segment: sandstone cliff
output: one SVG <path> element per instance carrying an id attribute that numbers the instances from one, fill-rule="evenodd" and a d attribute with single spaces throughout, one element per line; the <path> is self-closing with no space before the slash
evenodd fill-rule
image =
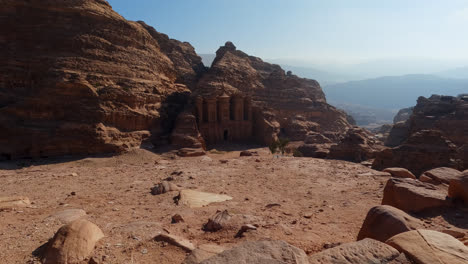
<path id="1" fill-rule="evenodd" d="M 275 131 L 279 129 L 284 137 L 288 137 L 297 140 L 304 140 L 308 131 L 314 131 L 322 133 L 329 132 L 335 133 L 338 137 L 351 127 L 344 112 L 340 111 L 326 103 L 325 95 L 317 81 L 298 77 L 289 72 L 285 72 L 280 66 L 267 63 L 256 57 L 250 56 L 236 48 L 233 43 L 228 42 L 216 52 L 216 57 L 207 73 L 203 75 L 198 84 L 194 94 L 209 96 L 226 94 L 230 95 L 239 93 L 253 97 L 253 105 L 262 111 L 270 113 L 268 120 L 262 123 L 275 123 L 269 128 L 254 128 L 254 131 L 263 130 Z M 268 142 L 268 138 L 264 138 L 263 142 Z"/>
<path id="2" fill-rule="evenodd" d="M 104 0 L 3 0 L 0 9 L 0 58 L 2 62 L 0 67 L 0 153 L 4 158 L 33 157 L 72 154 L 86 154 L 121 151 L 140 144 L 151 136 L 154 143 L 171 130 L 176 116 L 186 102 L 190 92 L 205 69 L 199 57 L 190 44 L 170 39 L 142 22 L 129 22 L 112 10 L 111 6 Z"/>
<path id="3" fill-rule="evenodd" d="M 385 144 L 394 148 L 383 151 L 377 157 L 374 163 L 373 167 L 379 169 L 396 166 L 403 167 L 408 169 L 417 175 L 423 171 L 438 167 L 448 166 L 462 170 L 467 168 L 468 162 L 466 151 L 468 143 L 468 99 L 461 96 L 459 97 L 434 95 L 429 98 L 420 97 L 409 119 L 403 122 L 399 122 L 394 125 Z"/>

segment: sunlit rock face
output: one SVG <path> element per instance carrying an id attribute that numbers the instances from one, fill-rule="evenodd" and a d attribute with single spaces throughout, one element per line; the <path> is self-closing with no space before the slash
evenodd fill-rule
<path id="1" fill-rule="evenodd" d="M 161 135 L 169 133 L 176 116 L 186 102 L 189 94 L 204 69 L 201 59 L 190 44 L 170 39 L 142 22 L 129 22 L 116 13 L 106 1 L 80 0 L 76 1 L 32 0 L 5 0 L 0 9 L 0 22 L 3 28 L 0 40 L 1 75 L 0 82 L 0 153 L 4 158 L 51 156 L 69 154 L 84 154 L 118 152 L 140 145 L 147 139 L 157 143 Z"/>

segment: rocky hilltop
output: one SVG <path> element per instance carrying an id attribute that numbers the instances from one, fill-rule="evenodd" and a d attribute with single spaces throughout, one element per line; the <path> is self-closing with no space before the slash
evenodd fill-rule
<path id="1" fill-rule="evenodd" d="M 265 118 L 269 124 L 272 124 L 274 131 L 281 132 L 282 136 L 297 140 L 305 140 L 308 131 L 332 134 L 331 139 L 335 141 L 351 127 L 349 117 L 343 112 L 326 103 L 325 96 L 318 82 L 313 80 L 298 77 L 290 72 L 286 72 L 278 65 L 267 63 L 256 57 L 250 56 L 236 48 L 232 42 L 226 42 L 225 46 L 220 47 L 216 53 L 216 57 L 208 71 L 199 81 L 195 94 L 205 96 L 220 95 L 225 94 L 229 95 L 241 93 L 252 97 L 253 103 L 261 111 L 270 113 Z"/>
<path id="2" fill-rule="evenodd" d="M 170 39 L 142 22 L 129 22 L 116 13 L 105 0 L 75 0 L 71 1 L 41 0 L 5 0 L 0 7 L 0 22 L 2 26 L 0 37 L 1 76 L 0 81 L 0 154 L 5 158 L 54 156 L 55 155 L 118 152 L 140 144 L 151 136 L 153 141 L 157 141 L 170 130 L 174 119 L 186 102 L 188 95 L 205 68 L 191 45 Z"/>
<path id="3" fill-rule="evenodd" d="M 111 6 L 104 0 L 46 1 L 6 0 L 0 8 L 0 21 L 3 26 L 0 42 L 2 48 L 0 52 L 2 76 L 0 80 L 0 154 L 3 159 L 11 159 L 23 157 L 46 157 L 64 155 L 82 155 L 119 152 L 148 143 L 156 144 L 172 142 L 179 146 L 182 141 L 191 146 L 205 146 L 197 130 L 195 117 L 190 117 L 191 101 L 196 95 L 212 96 L 241 94 L 252 97 L 252 105 L 256 120 L 254 128 L 257 143 L 268 143 L 279 135 L 302 141 L 310 131 L 322 133 L 335 142 L 351 127 L 344 113 L 327 104 L 322 89 L 316 81 L 300 78 L 273 65 L 239 51 L 229 42 L 218 50 L 216 58 L 211 68 L 207 70 L 192 46 L 188 43 L 171 39 L 143 22 L 128 21 L 112 10 Z M 188 141 L 183 131 L 190 132 Z M 173 130 L 177 136 L 169 137 Z"/>
<path id="4" fill-rule="evenodd" d="M 377 157 L 374 163 L 373 167 L 379 169 L 398 166 L 407 168 L 417 175 L 427 170 L 434 168 L 443 166 L 456 168 L 462 170 L 468 168 L 468 98 L 461 96 L 458 97 L 434 95 L 429 98 L 421 97 L 418 99 L 417 104 L 408 120 L 396 123 L 393 127 L 386 142 L 387 145 L 393 148 L 382 151 Z"/>

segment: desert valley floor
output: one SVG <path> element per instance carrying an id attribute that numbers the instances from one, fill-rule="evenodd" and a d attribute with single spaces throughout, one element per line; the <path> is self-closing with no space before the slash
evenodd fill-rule
<path id="1" fill-rule="evenodd" d="M 259 156 L 239 157 L 239 151 L 212 151 L 202 157 L 181 158 L 171 154 L 158 154 L 141 149 L 120 156 L 50 161 L 46 164 L 39 162 L 26 161 L 2 163 L 0 173 L 0 193 L 5 196 L 27 196 L 33 204 L 29 207 L 17 210 L 0 212 L 0 258 L 3 263 L 40 263 L 33 252 L 49 240 L 64 223 L 63 210 L 81 209 L 86 212 L 85 218 L 98 225 L 105 234 L 105 238 L 99 241 L 92 257 L 106 263 L 163 263 L 181 263 L 187 255 L 182 249 L 153 239 L 158 233 L 167 232 L 187 239 L 197 246 L 208 244 L 229 248 L 242 241 L 268 239 L 283 240 L 304 250 L 309 254 L 317 252 L 336 243 L 355 241 L 360 228 L 369 209 L 381 203 L 384 185 L 390 177 L 361 165 L 342 161 L 288 157 L 274 158 L 266 149 L 257 149 Z M 179 192 L 170 192 L 154 196 L 150 192 L 154 185 L 168 178 L 183 189 L 193 189 L 232 196 L 232 200 L 216 203 L 200 208 L 192 208 L 176 204 L 174 199 Z M 217 232 L 205 232 L 201 228 L 217 210 L 228 210 L 235 220 L 231 228 L 226 228 Z M 257 226 L 257 230 L 247 231 L 243 238 L 234 238 L 241 224 L 251 224 Z M 426 227 L 446 225 L 445 218 L 438 216 L 425 221 Z M 181 215 L 184 221 L 173 224 L 170 219 L 176 214 Z"/>

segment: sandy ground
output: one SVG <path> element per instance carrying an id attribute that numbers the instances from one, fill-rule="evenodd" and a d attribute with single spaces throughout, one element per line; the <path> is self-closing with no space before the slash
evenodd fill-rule
<path id="1" fill-rule="evenodd" d="M 260 157 L 239 157 L 239 151 L 223 152 L 212 151 L 205 157 L 182 158 L 169 154 L 157 154 L 144 150 L 136 150 L 120 156 L 71 160 L 52 160 L 35 162 L 21 161 L 0 164 L 0 196 L 27 196 L 33 203 L 30 208 L 0 212 L 0 263 L 39 263 L 33 252 L 49 240 L 63 224 L 53 215 L 67 209 L 84 209 L 87 213 L 86 218 L 100 227 L 106 235 L 97 245 L 93 258 L 101 263 L 181 263 L 187 254 L 179 248 L 151 239 L 159 233 L 166 231 L 186 238 L 196 245 L 213 244 L 229 247 L 244 241 L 266 239 L 284 240 L 304 250 L 309 254 L 323 250 L 324 244 L 354 241 L 369 209 L 380 204 L 387 177 L 372 175 L 373 170 L 361 165 L 342 161 L 287 157 L 273 158 L 266 149 L 257 149 Z M 179 193 L 173 192 L 155 196 L 150 194 L 151 186 L 170 176 L 174 178 L 173 182 L 182 187 L 232 196 L 232 200 L 192 209 L 175 203 L 173 198 Z M 243 238 L 234 238 L 239 226 L 213 233 L 204 232 L 201 228 L 216 211 L 226 209 L 243 222 L 260 226 L 257 230 L 247 232 Z M 183 215 L 184 223 L 171 224 L 171 218 L 175 214 Z"/>

